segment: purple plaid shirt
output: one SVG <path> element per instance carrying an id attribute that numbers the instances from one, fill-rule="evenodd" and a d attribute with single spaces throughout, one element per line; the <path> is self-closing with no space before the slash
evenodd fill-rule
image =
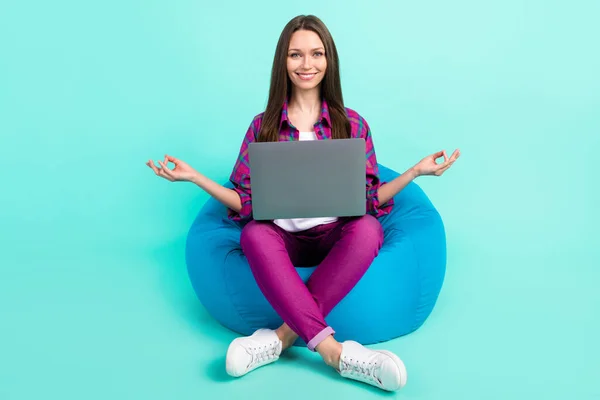
<path id="1" fill-rule="evenodd" d="M 384 215 L 389 214 L 394 204 L 393 198 L 383 205 L 379 204 L 378 189 L 383 182 L 380 182 L 378 167 L 370 129 L 365 119 L 352 109 L 346 108 L 346 112 L 351 126 L 351 137 L 365 139 L 366 146 L 366 212 L 376 217 L 380 217 Z M 256 140 L 261 124 L 264 112 L 254 118 L 246 133 L 235 165 L 230 177 L 233 188 L 240 196 L 242 207 L 239 213 L 228 208 L 228 217 L 235 221 L 242 221 L 251 219 L 252 211 L 252 200 L 248 154 L 248 144 Z M 291 123 L 288 118 L 288 105 L 285 101 L 282 111 L 280 123 L 280 131 L 279 141 L 299 140 L 299 131 Z M 320 120 L 314 126 L 317 139 L 331 139 L 331 122 L 327 104 L 323 99 Z"/>

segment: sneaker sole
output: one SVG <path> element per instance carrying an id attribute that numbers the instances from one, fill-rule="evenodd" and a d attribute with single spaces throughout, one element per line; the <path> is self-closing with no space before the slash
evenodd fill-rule
<path id="1" fill-rule="evenodd" d="M 385 350 L 378 350 L 378 352 L 382 353 L 390 357 L 394 362 L 397 366 L 400 372 L 400 385 L 396 390 L 403 388 L 406 384 L 407 380 L 407 371 L 405 365 L 399 357 L 395 354 L 389 351 Z"/>

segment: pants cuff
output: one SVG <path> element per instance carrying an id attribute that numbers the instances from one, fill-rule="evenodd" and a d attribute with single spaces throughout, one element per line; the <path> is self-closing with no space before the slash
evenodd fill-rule
<path id="1" fill-rule="evenodd" d="M 336 332 L 329 326 L 325 328 L 314 337 L 307 343 L 307 348 L 312 351 L 314 352 L 317 345 L 319 344 L 326 338 L 330 335 L 334 334 Z"/>

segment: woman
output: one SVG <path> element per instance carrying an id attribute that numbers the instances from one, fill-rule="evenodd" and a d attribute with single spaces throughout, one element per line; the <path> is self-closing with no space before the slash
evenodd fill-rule
<path id="1" fill-rule="evenodd" d="M 334 337 L 335 331 L 325 321 L 325 317 L 351 290 L 368 269 L 383 243 L 383 232 L 378 218 L 389 213 L 394 206 L 393 197 L 411 181 L 421 175 L 442 175 L 460 155 L 458 149 L 449 158 L 444 150 L 428 156 L 391 182 L 380 182 L 376 157 L 368 124 L 357 112 L 344 106 L 342 95 L 336 46 L 326 26 L 315 16 L 297 16 L 286 25 L 279 39 L 273 63 L 269 99 L 265 112 L 255 117 L 245 135 L 236 164 L 230 177 L 234 189 L 226 188 L 204 176 L 182 161 L 168 155 L 156 166 L 151 159 L 147 164 L 158 175 L 170 181 L 191 181 L 228 207 L 229 218 L 242 223 L 241 246 L 260 290 L 284 322 L 277 330 L 259 329 L 250 336 L 237 338 L 229 346 L 226 359 L 226 370 L 230 375 L 239 377 L 257 368 L 273 362 L 300 337 L 306 343 L 309 350 L 318 352 L 326 363 L 345 377 L 355 379 L 393 392 L 406 384 L 406 369 L 400 358 L 391 352 L 369 349 L 354 341 L 337 342 Z M 252 219 L 252 196 L 248 163 L 248 144 L 253 141 L 304 140 L 339 139 L 359 136 L 366 141 L 366 216 L 350 218 L 315 218 L 257 221 Z M 305 285 L 295 270 L 295 266 L 318 265 Z M 442 164 L 435 163 L 439 157 L 445 158 Z M 168 167 L 169 161 L 176 166 L 172 169 Z"/>

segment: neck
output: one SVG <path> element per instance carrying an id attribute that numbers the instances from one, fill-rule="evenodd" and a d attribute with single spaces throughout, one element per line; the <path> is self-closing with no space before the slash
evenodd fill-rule
<path id="1" fill-rule="evenodd" d="M 292 94 L 289 101 L 288 108 L 303 114 L 306 113 L 310 114 L 316 112 L 320 112 L 321 104 L 320 91 L 319 87 L 309 90 L 292 90 Z"/>

